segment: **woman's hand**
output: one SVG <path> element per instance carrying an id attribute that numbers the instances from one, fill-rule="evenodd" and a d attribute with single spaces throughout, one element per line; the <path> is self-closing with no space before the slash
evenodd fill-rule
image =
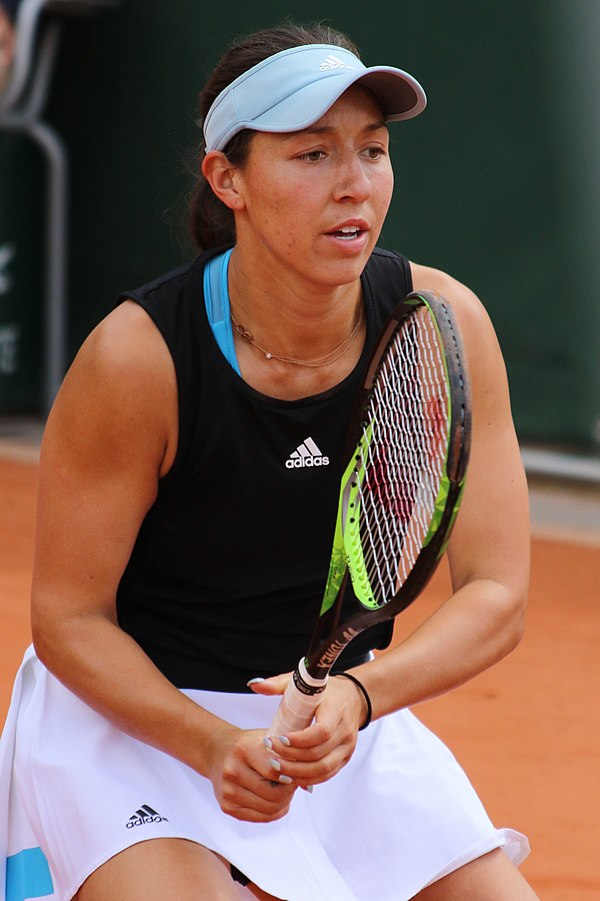
<path id="1" fill-rule="evenodd" d="M 268 738 L 264 740 L 272 775 L 276 778 L 283 776 L 291 779 L 293 786 L 305 788 L 328 781 L 348 763 L 355 750 L 358 730 L 366 717 L 365 703 L 358 688 L 348 680 L 331 677 L 315 714 L 315 722 L 304 730 L 291 733 L 285 736 Z M 290 673 L 250 684 L 252 690 L 259 694 L 278 695 L 284 692 L 291 675 Z"/>
<path id="2" fill-rule="evenodd" d="M 242 730 L 224 723 L 224 728 L 216 731 L 207 774 L 211 781 L 217 801 L 224 812 L 240 820 L 265 823 L 280 819 L 288 812 L 296 787 L 288 776 L 280 777 L 270 763 L 271 754 L 266 750 L 264 742 L 265 730 Z"/>

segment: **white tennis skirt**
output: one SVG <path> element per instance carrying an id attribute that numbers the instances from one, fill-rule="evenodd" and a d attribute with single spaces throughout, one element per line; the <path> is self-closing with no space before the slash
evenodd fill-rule
<path id="1" fill-rule="evenodd" d="M 221 812 L 209 781 L 177 760 L 122 733 L 58 682 L 29 649 L 16 679 L 12 702 L 0 746 L 0 856 L 7 872 L 0 875 L 0 900 L 13 901 L 42 897 L 54 901 L 69 901 L 87 876 L 114 855 L 136 842 L 165 837 L 193 840 L 222 855 L 266 891 L 287 901 L 400 901 L 411 898 L 427 884 L 499 846 L 518 865 L 529 851 L 527 839 L 516 831 L 494 828 L 462 769 L 447 748 L 407 710 L 382 719 L 360 733 L 357 748 L 349 764 L 330 782 L 316 786 L 313 794 L 297 791 L 287 817 L 270 824 L 243 823 Z M 184 692 L 204 708 L 244 729 L 270 725 L 279 698 L 191 690 Z"/>

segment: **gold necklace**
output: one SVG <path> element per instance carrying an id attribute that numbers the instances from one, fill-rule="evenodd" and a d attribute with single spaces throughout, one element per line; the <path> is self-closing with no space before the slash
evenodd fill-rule
<path id="1" fill-rule="evenodd" d="M 339 345 L 327 354 L 321 357 L 310 360 L 301 360 L 282 356 L 268 351 L 255 341 L 251 332 L 239 323 L 231 311 L 231 320 L 237 333 L 251 345 L 257 348 L 268 359 L 274 359 L 284 363 L 299 366 L 314 368 L 318 368 L 332 363 L 338 360 L 347 353 L 356 338 L 362 322 L 362 308 L 361 308 L 358 319 L 350 335 Z"/>

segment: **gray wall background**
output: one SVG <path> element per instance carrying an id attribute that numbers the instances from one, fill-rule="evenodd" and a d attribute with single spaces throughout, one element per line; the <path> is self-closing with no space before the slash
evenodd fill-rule
<path id="1" fill-rule="evenodd" d="M 155 0 L 123 0 L 118 10 L 67 24 L 47 116 L 67 142 L 71 162 L 69 332 L 71 355 L 124 288 L 133 288 L 193 254 L 185 235 L 185 197 L 193 178 L 197 91 L 228 42 L 238 34 L 280 22 L 286 14 L 296 21 L 324 20 L 345 31 L 358 43 L 365 62 L 397 64 L 414 74 L 424 85 L 430 101 L 426 113 L 413 122 L 392 126 L 396 195 L 381 243 L 418 261 L 445 269 L 477 291 L 495 323 L 507 361 L 516 423 L 521 441 L 594 450 L 600 443 L 599 305 L 600 171 L 600 3 L 595 0 L 517 0 L 452 3 L 447 0 L 411 0 L 352 8 L 345 2 L 265 2 L 260 13 L 255 4 L 232 2 L 220 13 L 212 3 L 184 0 L 168 5 Z M 28 202 L 34 212 L 42 197 L 34 191 Z"/>

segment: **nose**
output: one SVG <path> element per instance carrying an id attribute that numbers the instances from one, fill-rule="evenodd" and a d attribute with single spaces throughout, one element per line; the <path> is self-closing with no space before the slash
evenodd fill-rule
<path id="1" fill-rule="evenodd" d="M 339 163 L 334 194 L 336 200 L 343 200 L 348 199 L 361 202 L 365 201 L 371 196 L 372 190 L 371 180 L 367 171 L 367 164 L 354 153 L 348 153 Z"/>

